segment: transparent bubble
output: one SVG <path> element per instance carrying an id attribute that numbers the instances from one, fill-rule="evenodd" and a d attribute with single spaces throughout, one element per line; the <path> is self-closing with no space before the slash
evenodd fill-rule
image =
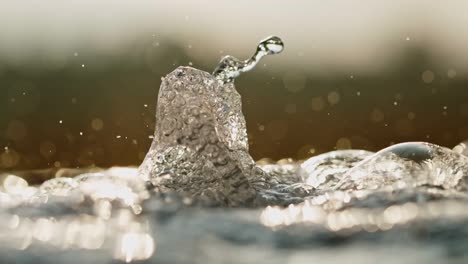
<path id="1" fill-rule="evenodd" d="M 317 189 L 327 189 L 339 182 L 343 174 L 356 164 L 372 154 L 372 152 L 361 150 L 341 150 L 337 151 L 334 151 L 322 154 L 311 158 L 302 163 L 298 171 L 298 173 L 306 184 Z"/>
<path id="2" fill-rule="evenodd" d="M 394 145 L 384 149 L 367 158 L 348 171 L 339 185 L 339 189 L 377 189 L 385 186 L 389 186 L 398 188 L 402 187 L 433 186 L 449 189 L 464 189 L 467 187 L 463 176 L 468 174 L 468 158 L 458 153 L 451 150 L 434 144 L 422 142 L 408 142 Z"/>

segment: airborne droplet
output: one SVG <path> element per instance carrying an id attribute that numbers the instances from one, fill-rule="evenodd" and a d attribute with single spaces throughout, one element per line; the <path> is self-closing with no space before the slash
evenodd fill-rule
<path id="1" fill-rule="evenodd" d="M 260 42 L 254 55 L 248 60 L 242 61 L 232 56 L 226 56 L 222 58 L 220 62 L 212 74 L 223 83 L 231 82 L 242 73 L 252 70 L 260 60 L 263 57 L 267 55 L 271 55 L 280 53 L 284 49 L 284 45 L 281 39 L 275 36 L 271 36 Z"/>

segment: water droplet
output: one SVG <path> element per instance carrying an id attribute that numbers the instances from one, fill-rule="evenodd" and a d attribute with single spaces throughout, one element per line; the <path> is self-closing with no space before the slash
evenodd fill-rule
<path id="1" fill-rule="evenodd" d="M 242 73 L 252 70 L 254 68 L 261 58 L 267 55 L 278 54 L 283 50 L 284 46 L 282 41 L 279 37 L 273 36 L 260 42 L 254 55 L 250 59 L 243 61 L 239 60 L 232 56 L 227 56 L 222 59 L 214 71 L 213 74 L 217 79 L 224 83 L 232 82 L 237 77 Z"/>
<path id="2" fill-rule="evenodd" d="M 433 81 L 435 77 L 433 72 L 429 70 L 427 70 L 423 72 L 421 77 L 423 81 L 423 82 L 428 84 L 432 82 Z"/>
<path id="3" fill-rule="evenodd" d="M 333 91 L 329 93 L 327 97 L 328 101 L 331 104 L 329 105 L 334 105 L 338 103 L 340 100 L 340 94 L 338 92 L 334 91 Z"/>
<path id="4" fill-rule="evenodd" d="M 312 107 L 313 111 L 314 111 L 318 112 L 323 110 L 325 106 L 325 102 L 323 98 L 320 96 L 312 98 Z"/>
<path id="5" fill-rule="evenodd" d="M 21 194 L 28 186 L 28 182 L 22 178 L 19 177 L 14 175 L 9 175 L 4 179 L 3 183 L 3 187 L 6 192 L 10 194 L 14 194 L 21 195 Z"/>
<path id="6" fill-rule="evenodd" d="M 336 143 L 336 149 L 340 150 L 345 149 L 351 149 L 352 145 L 351 141 L 348 138 L 342 137 L 343 138 L 339 138 Z"/>
<path id="7" fill-rule="evenodd" d="M 91 125 L 92 129 L 96 131 L 99 131 L 103 129 L 104 125 L 104 124 L 103 120 L 99 118 L 96 118 L 92 120 Z"/>

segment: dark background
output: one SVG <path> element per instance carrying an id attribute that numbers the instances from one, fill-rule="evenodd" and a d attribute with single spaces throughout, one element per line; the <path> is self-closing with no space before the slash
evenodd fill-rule
<path id="1" fill-rule="evenodd" d="M 375 150 L 403 141 L 427 141 L 451 148 L 468 137 L 468 65 L 463 44 L 468 37 L 463 12 L 464 4 L 440 7 L 437 2 L 425 1 L 401 7 L 402 2 L 384 6 L 365 1 L 358 6 L 343 5 L 338 0 L 325 3 L 303 1 L 294 6 L 282 6 L 277 2 L 260 1 L 252 7 L 244 0 L 238 4 L 203 1 L 198 3 L 172 4 L 155 2 L 147 6 L 118 1 L 97 7 L 86 1 L 77 7 L 45 1 L 42 9 L 11 4 L 0 11 L 0 35 L 2 39 L 0 50 L 0 167 L 5 170 L 61 167 L 139 165 L 150 145 L 153 132 L 157 94 L 161 77 L 181 65 L 188 65 L 211 72 L 222 55 L 228 54 L 247 59 L 253 52 L 259 40 L 273 34 L 283 37 L 286 47 L 282 54 L 266 58 L 255 69 L 236 80 L 236 86 L 243 99 L 243 107 L 247 122 L 251 153 L 256 160 L 267 157 L 275 160 L 289 157 L 301 159 L 332 150 L 349 148 Z M 262 4 L 270 4 L 271 9 L 260 8 Z"/>

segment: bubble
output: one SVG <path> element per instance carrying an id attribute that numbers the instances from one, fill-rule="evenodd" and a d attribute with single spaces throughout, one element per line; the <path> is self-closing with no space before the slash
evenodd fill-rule
<path id="1" fill-rule="evenodd" d="M 456 187 L 465 189 L 468 185 L 462 180 L 463 176 L 468 174 L 468 158 L 454 151 L 434 144 L 423 142 L 408 142 L 394 145 L 384 149 L 367 158 L 346 173 L 340 186 L 349 188 L 351 186 L 357 189 L 375 189 L 387 186 L 391 186 L 397 188 L 408 186 L 433 186 L 442 187 L 448 189 Z"/>
<path id="2" fill-rule="evenodd" d="M 99 131 L 103 129 L 104 125 L 104 124 L 103 120 L 99 118 L 96 118 L 92 120 L 91 125 L 92 129 L 96 131 Z"/>
<path id="3" fill-rule="evenodd" d="M 134 260 L 144 260 L 149 258 L 153 255 L 155 248 L 155 244 L 153 238 L 149 234 L 142 232 L 126 232 L 117 239 L 117 244 L 114 255 L 115 258 L 122 260 L 128 263 Z"/>
<path id="4" fill-rule="evenodd" d="M 322 154 L 311 158 L 302 163 L 299 168 L 298 173 L 306 184 L 318 189 L 330 189 L 339 182 L 343 174 L 345 173 L 359 162 L 374 153 L 364 150 L 339 150 Z"/>
<path id="5" fill-rule="evenodd" d="M 428 84 L 432 82 L 435 78 L 435 76 L 433 72 L 429 70 L 427 70 L 422 73 L 421 77 L 423 81 L 423 82 Z"/>
<path id="6" fill-rule="evenodd" d="M 327 97 L 328 101 L 331 104 L 329 105 L 334 105 L 338 103 L 340 100 L 340 94 L 338 92 L 334 91 L 333 91 L 329 93 Z"/>
<path id="7" fill-rule="evenodd" d="M 93 250 L 98 249 L 103 245 L 105 239 L 106 233 L 106 223 L 100 218 L 95 217 L 88 215 L 81 215 L 78 217 L 76 217 L 68 223 L 64 231 L 64 247 L 76 246 L 76 247 L 84 249 L 89 249 Z"/>
<path id="8" fill-rule="evenodd" d="M 54 226 L 52 221 L 48 219 L 43 218 L 39 218 L 35 223 L 33 230 L 33 237 L 38 240 L 44 242 L 51 240 L 52 236 L 54 232 Z"/>
<path id="9" fill-rule="evenodd" d="M 312 103 L 311 103 L 313 111 L 319 112 L 323 110 L 325 106 L 325 102 L 323 98 L 320 96 L 312 98 Z"/>
<path id="10" fill-rule="evenodd" d="M 455 78 L 457 74 L 455 70 L 453 69 L 449 69 L 447 72 L 447 76 L 450 78 Z"/>
<path id="11" fill-rule="evenodd" d="M 28 186 L 28 182 L 22 178 L 19 177 L 14 175 L 9 175 L 4 179 L 3 183 L 3 187 L 6 192 L 10 194 L 15 194 L 20 195 Z"/>
<path id="12" fill-rule="evenodd" d="M 350 139 L 343 137 L 341 138 L 339 138 L 336 143 L 336 149 L 340 150 L 343 149 L 351 149 L 352 145 Z"/>

